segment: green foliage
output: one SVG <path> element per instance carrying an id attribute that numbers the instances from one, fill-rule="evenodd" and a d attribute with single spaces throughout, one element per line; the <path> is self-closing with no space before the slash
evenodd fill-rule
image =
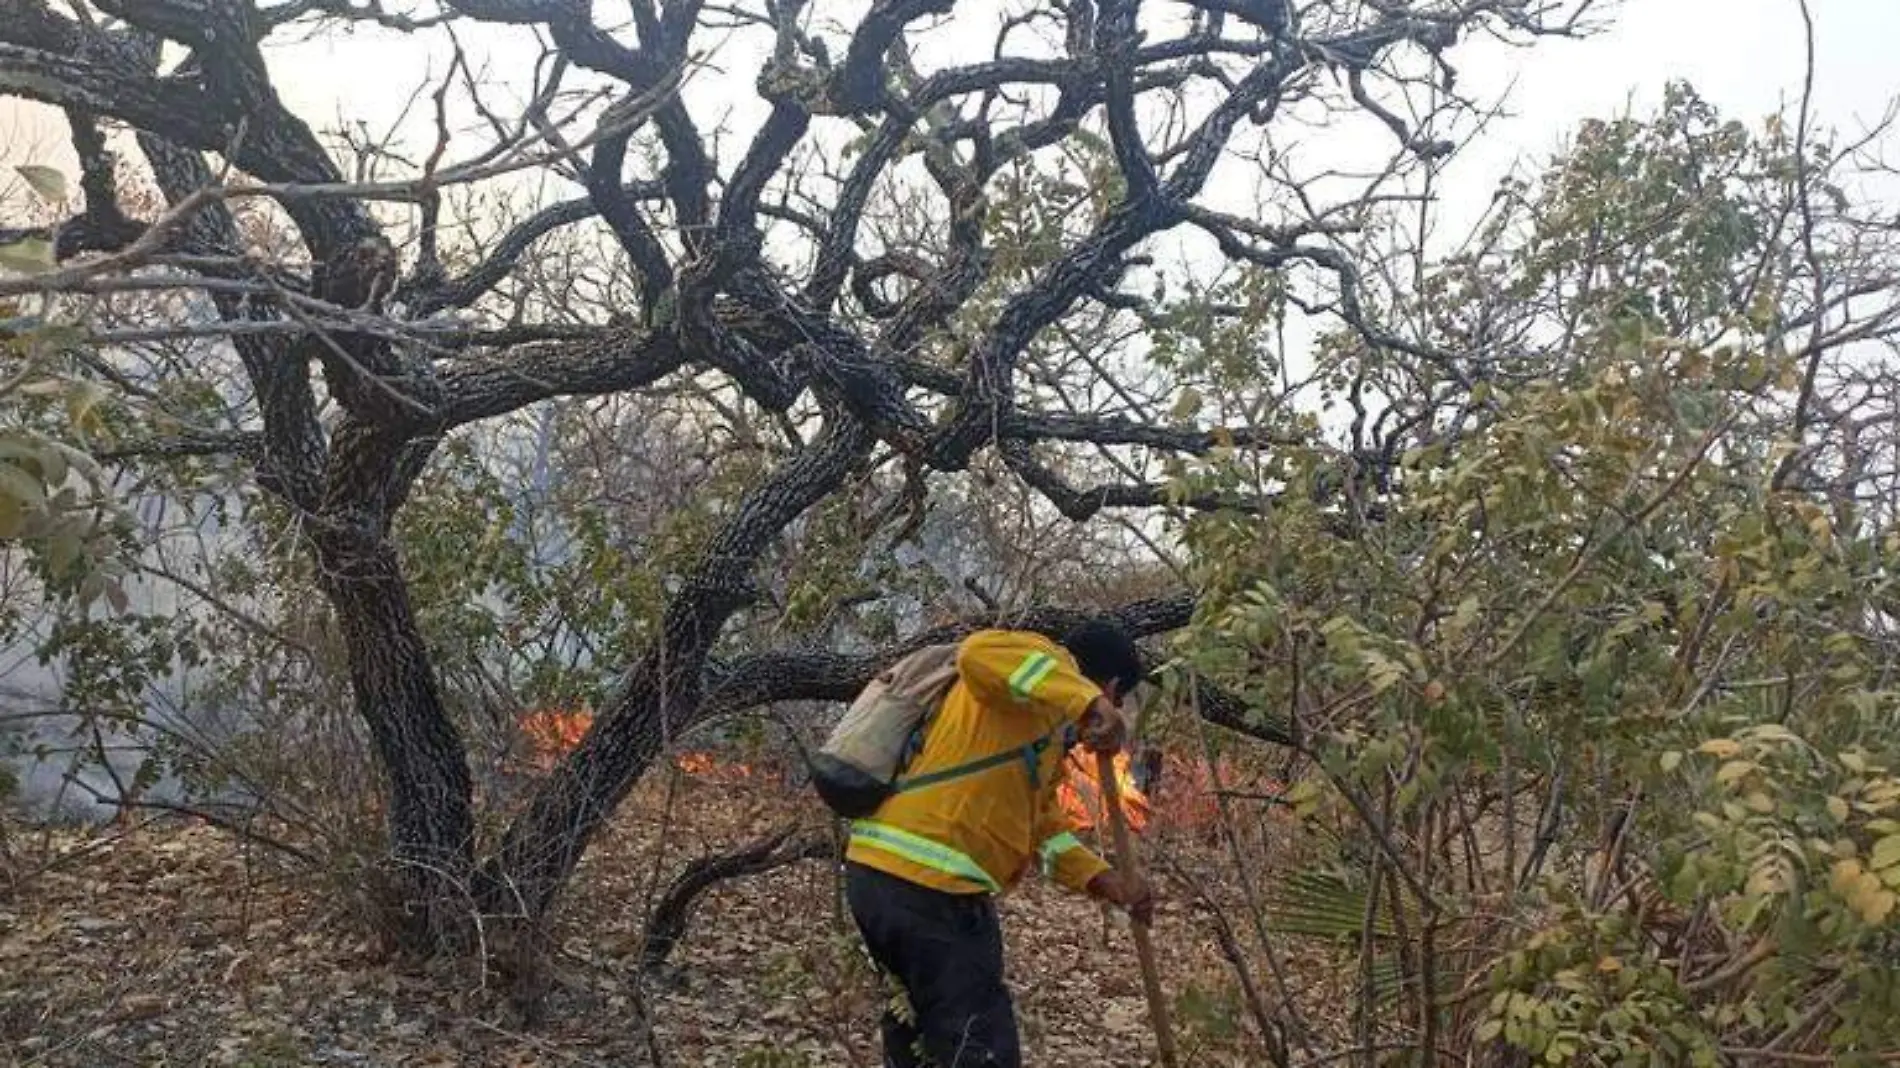
<path id="1" fill-rule="evenodd" d="M 0 269 L 30 275 L 51 270 L 55 265 L 52 243 L 41 237 L 26 237 L 0 246 Z M 18 165 L 15 170 L 36 198 L 48 205 L 57 205 L 66 198 L 66 177 L 56 169 L 36 164 Z"/>
<path id="2" fill-rule="evenodd" d="M 1602 933 L 1598 918 L 1573 914 L 1566 922 L 1536 933 L 1501 962 L 1496 973 L 1502 988 L 1492 998 L 1474 1036 L 1479 1042 L 1500 1039 L 1530 1054 L 1537 1062 L 1556 1065 L 1588 1062 L 1615 1066 L 1712 1066 L 1722 1063 L 1717 1031 L 1700 1018 L 1673 971 L 1646 957 L 1630 963 L 1602 951 L 1611 938 L 1588 938 L 1585 932 Z"/>
<path id="3" fill-rule="evenodd" d="M 1466 417 L 1452 434 L 1422 434 L 1383 471 L 1341 449 L 1281 448 L 1258 460 L 1219 453 L 1179 471 L 1178 492 L 1248 492 L 1276 499 L 1270 519 L 1227 513 L 1196 518 L 1182 530 L 1205 600 L 1177 655 L 1241 695 L 1255 718 L 1297 728 L 1316 774 L 1294 800 L 1304 819 L 1332 821 L 1342 845 L 1332 867 L 1283 877 L 1267 908 L 1281 932 L 1343 944 L 1341 967 L 1359 969 L 1363 942 L 1404 981 L 1396 1035 L 1434 1030 L 1475 1048 L 1502 1042 L 1548 1064 L 1718 1064 L 1722 1048 L 1769 1043 L 1853 1059 L 1900 1046 L 1892 1005 L 1900 940 L 1900 755 L 1893 664 L 1895 518 L 1777 483 L 1800 366 L 1771 336 L 1811 286 L 1785 258 L 1791 148 L 1777 127 L 1755 137 L 1678 87 L 1655 120 L 1589 124 L 1536 190 L 1522 190 L 1522 228 L 1494 227 L 1483 252 L 1455 260 L 1424 283 L 1419 310 L 1453 337 L 1506 315 L 1528 343 L 1458 398 Z M 1333 339 L 1320 388 L 1332 399 L 1379 375 L 1381 357 L 1348 337 Z M 1421 994 L 1427 964 L 1441 981 L 1476 964 L 1472 988 L 1490 995 L 1477 1012 Z M 1365 905 L 1368 868 L 1402 904 L 1403 923 Z"/>
<path id="4" fill-rule="evenodd" d="M 1334 940 L 1355 942 L 1363 936 L 1368 913 L 1367 886 L 1357 885 L 1346 874 L 1312 870 L 1288 872 L 1272 889 L 1268 907 L 1274 930 L 1285 933 Z M 1388 914 L 1376 910 L 1372 912 L 1373 937 L 1388 941 L 1398 936 Z"/>
<path id="5" fill-rule="evenodd" d="M 19 545 L 28 553 L 50 593 L 76 595 L 83 605 L 105 597 L 120 611 L 125 603 L 121 584 L 129 523 L 89 448 L 105 428 L 102 407 L 104 392 L 94 383 L 69 372 L 69 354 L 84 343 L 74 331 L 14 318 L 12 310 L 0 305 L 0 321 L 24 324 L 16 333 L 0 329 L 0 545 Z"/>

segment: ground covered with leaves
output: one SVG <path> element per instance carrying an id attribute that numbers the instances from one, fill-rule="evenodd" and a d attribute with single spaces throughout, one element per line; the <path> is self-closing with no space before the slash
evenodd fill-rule
<path id="1" fill-rule="evenodd" d="M 878 1064 L 875 1021 L 885 994 L 860 952 L 829 864 L 809 862 L 724 884 L 701 899 L 688 934 L 663 968 L 642 974 L 640 963 L 647 910 L 675 872 L 695 857 L 740 844 L 794 820 L 821 817 L 773 784 L 659 778 L 638 792 L 579 873 L 563 916 L 546 1023 L 532 1031 L 520 1025 L 500 991 L 465 962 L 419 967 L 384 959 L 360 922 L 318 876 L 286 871 L 259 849 L 206 826 L 173 820 L 105 833 L 62 832 L 48 839 L 50 864 L 0 899 L 0 1062 L 24 1065 L 572 1065 L 661 1063 L 756 1068 Z M 1154 1051 L 1129 934 L 1094 905 L 1033 882 L 1004 899 L 1009 958 L 1029 1063 L 1048 1066 L 1150 1063 Z M 1154 932 L 1188 1063 L 1213 1066 L 1258 1063 L 1258 1044 L 1206 916 L 1177 891 L 1162 906 Z M 1208 845 L 1170 840 L 1173 863 L 1192 868 L 1215 868 Z"/>

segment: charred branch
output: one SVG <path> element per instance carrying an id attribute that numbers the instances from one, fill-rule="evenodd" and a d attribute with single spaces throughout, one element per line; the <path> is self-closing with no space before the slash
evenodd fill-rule
<path id="1" fill-rule="evenodd" d="M 849 702 L 877 673 L 901 657 L 926 646 L 954 642 L 981 629 L 1003 627 L 1038 632 L 1059 640 L 1093 613 L 1048 604 L 1012 610 L 991 612 L 921 632 L 899 643 L 866 654 L 851 654 L 822 649 L 788 649 L 749 655 L 723 665 L 708 666 L 704 687 L 704 698 L 693 722 L 702 723 L 771 703 L 803 701 Z M 1201 715 L 1211 723 L 1272 744 L 1293 745 L 1296 739 L 1290 725 L 1278 719 L 1262 719 L 1244 700 L 1204 679 L 1199 682 Z M 1197 600 L 1190 594 L 1133 602 L 1105 613 L 1139 638 L 1150 638 L 1186 627 L 1192 620 Z"/>
<path id="2" fill-rule="evenodd" d="M 1107 484 L 1087 489 L 1076 488 L 1054 470 L 1037 460 L 1030 445 L 1019 439 L 999 444 L 999 453 L 1012 471 L 1053 505 L 1064 517 L 1076 522 L 1085 522 L 1105 509 L 1178 507 L 1199 511 L 1236 511 L 1262 515 L 1270 506 L 1269 502 L 1237 495 L 1201 494 L 1183 494 L 1168 485 L 1159 483 Z"/>
<path id="3" fill-rule="evenodd" d="M 606 222 L 642 278 L 642 304 L 649 323 L 664 293 L 674 284 L 674 274 L 666 252 L 642 217 L 633 195 L 622 184 L 622 168 L 633 131 L 621 130 L 597 143 L 585 175 L 592 209 Z M 535 237 L 563 223 L 565 214 L 544 212 L 505 237 L 502 250 L 511 262 Z M 495 275 L 497 268 L 485 264 L 478 269 L 483 277 Z M 611 114 L 603 119 L 603 125 L 609 125 L 615 117 Z M 465 280 L 461 288 L 471 288 Z"/>
<path id="4" fill-rule="evenodd" d="M 308 375 L 308 364 L 296 354 L 295 338 L 282 335 L 236 335 L 232 340 L 250 380 L 264 424 L 264 448 L 258 466 L 260 482 L 300 508 L 313 509 L 321 496 L 321 472 L 327 461 L 327 445 L 317 418 L 316 400 Z M 208 185 L 212 178 L 201 154 L 179 146 L 155 134 L 141 132 L 137 141 L 167 199 L 177 205 Z M 196 240 L 212 247 L 233 248 L 241 245 L 236 222 L 225 204 L 213 202 L 193 216 L 188 225 Z M 240 296 L 213 291 L 212 298 L 222 318 L 230 322 L 272 321 L 279 318 L 269 307 Z"/>
<path id="5" fill-rule="evenodd" d="M 688 864 L 673 880 L 656 904 L 647 923 L 642 944 L 641 965 L 646 972 L 659 971 L 686 934 L 695 908 L 704 894 L 733 879 L 765 874 L 804 860 L 826 859 L 837 853 L 833 835 L 820 830 L 789 827 L 730 852 L 701 857 Z"/>

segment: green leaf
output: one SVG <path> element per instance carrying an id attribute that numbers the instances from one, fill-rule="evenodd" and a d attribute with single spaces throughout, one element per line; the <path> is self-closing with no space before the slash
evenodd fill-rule
<path id="1" fill-rule="evenodd" d="M 41 478 L 46 486 L 57 488 L 65 485 L 70 469 L 65 453 L 52 442 L 42 451 L 42 467 Z"/>
<path id="2" fill-rule="evenodd" d="M 63 173 L 51 167 L 30 164 L 17 166 L 16 170 L 34 192 L 44 201 L 55 204 L 63 202 L 67 197 L 67 182 Z"/>
<path id="3" fill-rule="evenodd" d="M 0 266 L 23 274 L 36 274 L 51 270 L 55 264 L 52 247 L 49 242 L 38 238 L 27 238 L 16 242 L 0 246 Z"/>
<path id="4" fill-rule="evenodd" d="M 1182 390 L 1172 408 L 1172 415 L 1177 419 L 1183 420 L 1192 418 L 1199 413 L 1203 405 L 1203 398 L 1199 392 L 1190 387 Z"/>
<path id="5" fill-rule="evenodd" d="M 49 456 L 52 451 L 45 442 L 28 437 L 10 435 L 0 438 L 0 463 L 9 463 L 22 469 L 30 476 L 43 482 L 54 481 L 64 482 L 63 476 L 57 480 L 50 477 L 51 462 Z"/>
<path id="6" fill-rule="evenodd" d="M 24 509 L 38 510 L 46 505 L 45 489 L 41 482 L 16 465 L 9 463 L 0 463 L 0 499 L 16 502 Z"/>
<path id="7" fill-rule="evenodd" d="M 55 539 L 49 553 L 48 568 L 56 575 L 65 575 L 77 558 L 77 545 L 69 546 L 66 539 Z M 78 587 L 76 598 L 81 605 L 88 606 L 97 601 L 104 591 L 104 578 L 97 573 L 85 575 Z"/>
<path id="8" fill-rule="evenodd" d="M 24 531 L 26 516 L 25 509 L 21 500 L 0 492 L 0 539 L 10 539 L 18 537 Z"/>
<path id="9" fill-rule="evenodd" d="M 63 577 L 71 574 L 83 556 L 86 545 L 80 534 L 69 527 L 57 529 L 44 543 L 45 564 L 53 575 Z M 81 586 L 81 599 L 88 603 L 97 599 L 99 592 L 96 588 Z M 96 574 L 89 579 L 99 579 Z"/>
<path id="10" fill-rule="evenodd" d="M 97 486 L 104 478 L 103 470 L 94 458 L 81 450 L 57 441 L 48 441 L 46 446 L 50 452 L 58 455 L 58 460 L 49 465 L 49 472 L 53 470 L 65 471 L 69 469 L 77 472 L 88 481 Z M 63 473 L 57 481 L 63 482 L 65 477 Z"/>
<path id="11" fill-rule="evenodd" d="M 1883 838 L 1872 847 L 1869 859 L 1870 867 L 1876 870 L 1883 870 L 1889 867 L 1900 866 L 1900 834 Z"/>

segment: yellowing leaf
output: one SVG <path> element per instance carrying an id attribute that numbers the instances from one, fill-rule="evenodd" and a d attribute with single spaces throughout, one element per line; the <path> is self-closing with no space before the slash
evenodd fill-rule
<path id="1" fill-rule="evenodd" d="M 0 245 L 0 267 L 24 274 L 36 274 L 51 270 L 55 264 L 52 247 L 49 242 L 38 238 L 27 238 L 10 244 Z"/>
<path id="2" fill-rule="evenodd" d="M 1597 968 L 1600 972 L 1609 973 L 1615 973 L 1621 971 L 1623 966 L 1618 958 L 1614 956 L 1607 956 L 1598 961 Z"/>
<path id="3" fill-rule="evenodd" d="M 1853 903 L 1853 907 L 1862 920 L 1870 925 L 1878 925 L 1884 922 L 1892 913 L 1899 899 L 1893 891 L 1879 889 L 1860 894 Z"/>
<path id="4" fill-rule="evenodd" d="M 1172 408 L 1172 415 L 1178 419 L 1189 419 L 1198 414 L 1202 407 L 1203 400 L 1199 392 L 1191 388 L 1184 388 Z"/>
<path id="5" fill-rule="evenodd" d="M 70 422 L 74 428 L 83 432 L 99 424 L 96 409 L 105 396 L 104 392 L 96 383 L 80 380 L 74 382 L 66 397 L 66 405 Z"/>
<path id="6" fill-rule="evenodd" d="M 1900 834 L 1883 838 L 1874 844 L 1869 856 L 1869 866 L 1877 871 L 1900 865 Z"/>
<path id="7" fill-rule="evenodd" d="M 1752 761 L 1740 760 L 1732 760 L 1721 766 L 1716 775 L 1716 781 L 1721 784 L 1730 784 L 1744 777 L 1757 769 L 1757 765 Z"/>
<path id="8" fill-rule="evenodd" d="M 1774 811 L 1775 807 L 1773 799 L 1763 791 L 1751 791 L 1743 800 L 1745 805 L 1754 812 L 1764 814 Z"/>
<path id="9" fill-rule="evenodd" d="M 1699 752 L 1725 760 L 1733 757 L 1741 752 L 1741 746 L 1732 739 L 1711 739 L 1701 744 L 1698 748 Z"/>
<path id="10" fill-rule="evenodd" d="M 1863 756 L 1858 753 L 1850 752 L 1839 753 L 1839 762 L 1849 770 L 1858 773 L 1865 773 L 1867 765 Z"/>
<path id="11" fill-rule="evenodd" d="M 1760 896 L 1781 893 L 1787 889 L 1788 882 L 1783 862 L 1777 858 L 1760 863 L 1751 871 L 1745 886 L 1747 892 Z"/>
<path id="12" fill-rule="evenodd" d="M 1660 759 L 1660 766 L 1665 773 L 1674 771 L 1682 762 L 1684 755 L 1681 751 L 1671 750 L 1663 753 Z"/>
<path id="13" fill-rule="evenodd" d="M 1755 725 L 1744 732 L 1751 740 L 1762 741 L 1772 741 L 1784 743 L 1796 743 L 1800 740 L 1794 733 L 1782 725 L 1770 723 Z"/>
<path id="14" fill-rule="evenodd" d="M 1836 796 L 1829 796 L 1825 803 L 1830 814 L 1836 821 L 1844 822 L 1849 818 L 1850 812 L 1848 804 L 1843 798 Z"/>
<path id="15" fill-rule="evenodd" d="M 51 167 L 30 164 L 16 167 L 16 171 L 34 192 L 42 199 L 50 203 L 61 203 L 67 198 L 67 182 L 63 173 Z"/>
<path id="16" fill-rule="evenodd" d="M 1825 513 L 1816 512 L 1807 519 L 1807 527 L 1819 545 L 1825 548 L 1831 543 L 1831 525 Z"/>
<path id="17" fill-rule="evenodd" d="M 1862 866 L 1856 859 L 1848 858 L 1835 861 L 1830 870 L 1830 886 L 1839 894 L 1845 898 L 1853 893 L 1863 872 Z"/>

